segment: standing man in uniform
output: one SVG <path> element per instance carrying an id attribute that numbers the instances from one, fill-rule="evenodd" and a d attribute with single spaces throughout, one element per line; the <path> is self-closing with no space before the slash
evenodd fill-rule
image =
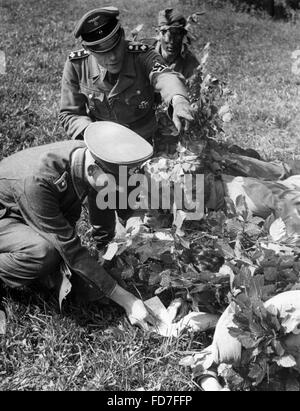
<path id="1" fill-rule="evenodd" d="M 95 198 L 113 175 L 118 176 L 120 166 L 136 167 L 153 155 L 152 146 L 134 132 L 115 123 L 107 122 L 100 122 L 90 125 L 85 131 L 85 141 L 64 141 L 23 150 L 1 161 L 0 168 L 0 280 L 12 287 L 20 287 L 49 282 L 59 270 L 62 261 L 72 273 L 71 280 L 81 293 L 81 297 L 92 300 L 107 296 L 124 308 L 132 324 L 138 324 L 144 328 L 153 321 L 141 300 L 121 287 L 113 277 L 97 262 L 97 258 L 90 255 L 88 249 L 82 245 L 75 226 L 80 216 L 82 204 L 85 198 Z M 114 221 L 106 221 L 107 231 L 114 227 Z M 106 210 L 102 211 L 98 210 L 100 214 L 106 215 Z M 107 215 L 112 219 L 114 212 Z"/>
<path id="2" fill-rule="evenodd" d="M 119 13 L 118 9 L 114 7 L 104 7 L 87 12 L 80 20 L 75 30 L 75 38 L 81 38 L 84 49 L 71 53 L 65 65 L 62 80 L 61 103 L 59 117 L 62 125 L 70 137 L 74 139 L 82 139 L 83 133 L 86 128 L 92 121 L 105 120 L 113 121 L 128 127 L 136 132 L 151 143 L 157 128 L 154 107 L 154 99 L 155 93 L 159 93 L 163 101 L 169 106 L 172 119 L 177 129 L 181 129 L 182 121 L 187 123 L 193 119 L 186 89 L 184 85 L 184 78 L 169 68 L 165 63 L 162 57 L 152 48 L 144 44 L 131 43 L 125 39 L 124 31 L 118 19 Z"/>

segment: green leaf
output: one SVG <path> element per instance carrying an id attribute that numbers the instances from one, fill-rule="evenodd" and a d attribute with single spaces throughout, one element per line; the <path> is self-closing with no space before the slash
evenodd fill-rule
<path id="1" fill-rule="evenodd" d="M 244 333 L 239 335 L 238 338 L 238 339 L 242 345 L 245 349 L 252 349 L 258 346 L 261 339 L 256 339 L 254 335 L 250 332 L 244 332 Z"/>
<path id="2" fill-rule="evenodd" d="M 277 356 L 281 357 L 283 356 L 285 351 L 281 343 L 277 340 L 273 340 L 272 342 L 272 346 Z"/>
<path id="3" fill-rule="evenodd" d="M 218 250 L 224 258 L 233 259 L 235 258 L 235 253 L 231 246 L 224 240 L 220 239 L 216 242 L 217 251 Z"/>
<path id="4" fill-rule="evenodd" d="M 252 322 L 251 322 L 249 327 L 250 329 L 250 331 L 257 339 L 265 336 L 265 331 L 261 326 L 260 324 L 254 322 L 254 321 Z"/>
<path id="5" fill-rule="evenodd" d="M 257 275 L 253 277 L 252 277 L 248 291 L 248 294 L 250 298 L 261 298 L 263 294 L 264 280 L 264 276 L 262 275 Z"/>
<path id="6" fill-rule="evenodd" d="M 292 333 L 299 334 L 299 329 L 298 327 L 300 323 L 299 312 L 300 311 L 293 313 L 289 314 L 282 320 L 281 325 L 283 328 L 286 334 Z"/>
<path id="7" fill-rule="evenodd" d="M 277 365 L 282 367 L 285 368 L 289 368 L 293 367 L 297 365 L 297 363 L 295 359 L 292 355 L 284 355 L 286 356 L 276 357 L 273 360 Z"/>
<path id="8" fill-rule="evenodd" d="M 246 223 L 252 216 L 252 215 L 248 208 L 244 195 L 240 195 L 236 198 L 235 205 L 238 216 L 239 214 Z"/>
<path id="9" fill-rule="evenodd" d="M 258 385 L 262 382 L 266 375 L 267 371 L 267 361 L 264 359 L 262 359 L 250 365 L 249 370 L 248 376 L 252 381 L 253 379 L 253 385 L 257 386 Z"/>
<path id="10" fill-rule="evenodd" d="M 236 218 L 231 218 L 233 219 L 228 219 L 226 222 L 226 227 L 229 234 L 234 240 L 238 234 L 239 233 L 243 231 L 243 224 Z"/>
<path id="11" fill-rule="evenodd" d="M 245 233 L 251 237 L 256 237 L 260 235 L 262 230 L 259 226 L 251 222 L 250 222 L 246 224 L 245 229 Z"/>
<path id="12" fill-rule="evenodd" d="M 253 216 L 249 221 L 249 223 L 256 224 L 254 225 L 259 225 L 263 224 L 265 220 L 262 218 L 257 216 Z"/>
<path id="13" fill-rule="evenodd" d="M 268 329 L 274 330 L 276 333 L 280 331 L 281 327 L 281 323 L 279 320 L 279 316 L 280 314 L 277 308 L 276 307 L 272 308 L 272 306 L 268 306 L 266 321 L 267 325 L 268 325 Z"/>
<path id="14" fill-rule="evenodd" d="M 233 367 L 233 366 L 229 364 L 221 363 L 218 367 L 218 376 L 219 376 L 224 379 L 229 387 L 236 390 L 242 388 L 243 384 L 244 384 L 244 380 L 236 371 Z"/>
<path id="15" fill-rule="evenodd" d="M 170 270 L 166 270 L 160 273 L 161 280 L 159 285 L 164 288 L 169 288 L 171 284 L 171 275 L 172 271 Z"/>
<path id="16" fill-rule="evenodd" d="M 266 281 L 270 282 L 274 282 L 277 281 L 278 275 L 277 267 L 264 267 L 263 272 L 264 270 L 264 276 Z"/>
<path id="17" fill-rule="evenodd" d="M 210 345 L 203 350 L 199 353 L 195 355 L 195 361 L 193 366 L 193 374 L 196 375 L 201 369 L 203 374 L 203 370 L 207 370 L 211 367 L 215 360 L 216 354 L 212 345 Z"/>
<path id="18" fill-rule="evenodd" d="M 232 327 L 228 327 L 228 329 L 229 333 L 232 337 L 237 338 L 241 335 L 242 331 L 240 328 Z"/>
<path id="19" fill-rule="evenodd" d="M 129 266 L 125 268 L 122 271 L 122 278 L 124 279 L 128 279 L 133 277 L 134 273 L 134 268 Z"/>

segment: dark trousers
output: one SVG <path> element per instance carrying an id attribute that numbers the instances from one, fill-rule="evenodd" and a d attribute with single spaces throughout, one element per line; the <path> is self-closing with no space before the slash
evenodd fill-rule
<path id="1" fill-rule="evenodd" d="M 34 283 L 38 283 L 45 284 L 53 278 L 59 270 L 59 267 L 62 260 L 58 252 L 51 244 L 31 228 L 27 225 L 23 223 L 21 219 L 10 217 L 0 219 L 0 278 L 5 283 L 11 287 L 21 287 L 28 286 Z"/>
<path id="2" fill-rule="evenodd" d="M 45 239 L 23 222 L 20 216 L 0 218 L 0 279 L 8 286 L 14 288 L 29 288 L 51 290 L 58 292 L 62 279 L 61 265 L 63 261 L 60 255 L 50 242 Z M 104 297 L 102 291 L 95 287 L 91 287 L 84 279 L 79 276 L 72 273 L 71 281 L 72 283 L 72 291 L 71 296 L 74 302 L 85 302 L 99 300 Z"/>

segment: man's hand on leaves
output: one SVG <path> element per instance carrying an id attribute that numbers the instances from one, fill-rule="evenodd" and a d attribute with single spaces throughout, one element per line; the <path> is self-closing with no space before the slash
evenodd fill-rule
<path id="1" fill-rule="evenodd" d="M 153 316 L 148 310 L 144 304 L 141 299 L 136 299 L 136 301 L 133 301 L 130 307 L 127 311 L 127 315 L 129 320 L 132 325 L 137 325 L 146 330 L 149 330 L 149 327 L 154 326 L 156 322 L 155 318 Z"/>
<path id="2" fill-rule="evenodd" d="M 175 95 L 172 100 L 173 110 L 173 115 L 172 119 L 175 126 L 179 132 L 183 129 L 182 128 L 183 122 L 184 124 L 184 128 L 185 132 L 187 130 L 189 126 L 189 121 L 190 123 L 193 119 L 193 110 L 190 104 L 186 98 L 180 95 Z"/>
<path id="3" fill-rule="evenodd" d="M 90 234 L 95 242 L 97 243 L 97 248 L 100 249 L 104 247 L 112 240 L 114 233 L 111 229 L 111 231 L 103 229 L 101 226 L 93 226 L 93 227 L 89 229 L 88 234 Z"/>
<path id="4" fill-rule="evenodd" d="M 129 320 L 132 325 L 137 325 L 145 330 L 149 330 L 149 326 L 153 326 L 156 324 L 156 320 L 154 316 L 150 313 L 142 301 L 126 290 L 117 284 L 114 290 L 110 297 L 114 301 L 125 309 L 127 315 Z"/>

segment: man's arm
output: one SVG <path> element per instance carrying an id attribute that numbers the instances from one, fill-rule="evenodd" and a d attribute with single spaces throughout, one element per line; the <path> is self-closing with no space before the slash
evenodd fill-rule
<path id="1" fill-rule="evenodd" d="M 155 91 L 160 93 L 162 99 L 169 107 L 168 111 L 178 131 L 180 131 L 182 127 L 181 121 L 183 120 L 189 122 L 193 120 L 193 112 L 188 100 L 188 93 L 185 84 L 185 78 L 180 74 L 170 69 L 165 63 L 161 55 L 159 55 L 155 50 L 151 49 L 145 53 L 141 54 L 140 57 L 145 68 L 147 74 L 151 83 L 155 89 Z"/>
<path id="2" fill-rule="evenodd" d="M 61 86 L 61 100 L 59 118 L 61 124 L 69 136 L 74 139 L 82 139 L 82 134 L 85 129 L 92 121 L 90 117 L 87 114 L 85 96 L 80 91 L 79 81 L 77 73 L 71 61 L 67 60 L 65 64 Z"/>
<path id="3" fill-rule="evenodd" d="M 128 318 L 133 325 L 137 325 L 147 330 L 149 329 L 149 325 L 153 326 L 156 324 L 156 320 L 153 316 L 147 309 L 143 302 L 132 294 L 123 288 L 117 285 L 113 291 L 110 296 L 110 298 L 124 308 L 127 314 Z"/>
<path id="4" fill-rule="evenodd" d="M 148 51 L 139 55 L 141 62 L 145 69 L 148 77 L 156 92 L 160 93 L 163 100 L 166 104 L 171 104 L 172 98 L 176 95 L 181 95 L 188 99 L 188 94 L 184 83 L 185 83 L 184 77 L 181 74 L 174 71 L 167 66 L 163 59 L 161 55 L 157 53 L 154 49 L 149 49 Z"/>
<path id="5" fill-rule="evenodd" d="M 53 186 L 38 176 L 33 176 L 25 179 L 23 192 L 16 200 L 22 214 L 27 224 L 30 226 L 55 247 L 65 262 L 71 270 L 87 280 L 88 282 L 102 290 L 105 295 L 109 296 L 115 287 L 116 282 L 104 269 L 98 262 L 96 258 L 90 255 L 88 249 L 82 245 L 75 228 L 69 222 L 60 209 L 58 197 L 59 193 L 56 193 Z"/>
<path id="6" fill-rule="evenodd" d="M 97 261 L 97 259 L 89 254 L 88 249 L 82 245 L 75 228 L 68 221 L 63 214 L 60 209 L 58 200 L 53 189 L 48 182 L 37 176 L 33 176 L 24 180 L 24 192 L 15 199 L 27 224 L 30 226 L 55 247 L 71 271 L 75 272 L 82 277 L 93 286 L 97 287 L 108 297 L 124 308 L 131 323 L 139 325 L 144 329 L 148 329 L 148 323 L 154 324 L 154 320 L 147 310 L 142 301 L 120 286 L 116 282 Z"/>

